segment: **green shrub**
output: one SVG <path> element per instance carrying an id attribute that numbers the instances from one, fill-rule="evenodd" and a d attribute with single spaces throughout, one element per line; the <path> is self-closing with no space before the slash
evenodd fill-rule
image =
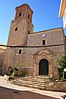
<path id="1" fill-rule="evenodd" d="M 29 76 L 29 74 L 25 72 L 19 72 L 18 76 L 20 77 L 24 77 Z"/>
<path id="2" fill-rule="evenodd" d="M 17 77 L 18 75 L 18 68 L 14 67 L 16 68 L 13 68 L 13 72 L 12 75 L 13 77 Z"/>
<path id="3" fill-rule="evenodd" d="M 59 68 L 58 66 L 58 73 L 59 79 L 60 81 L 63 77 L 63 68 Z"/>
<path id="4" fill-rule="evenodd" d="M 13 69 L 10 67 L 9 67 L 6 73 L 6 75 L 11 76 L 13 72 Z"/>
<path id="5" fill-rule="evenodd" d="M 24 77 L 29 76 L 28 71 L 28 69 L 26 68 L 20 68 L 19 73 L 19 77 Z"/>
<path id="6" fill-rule="evenodd" d="M 56 64 L 57 62 L 58 68 L 58 72 L 59 80 L 63 79 L 63 76 L 64 68 L 66 68 L 66 55 L 60 55 L 57 59 Z"/>
<path id="7" fill-rule="evenodd" d="M 23 77 L 30 76 L 28 74 L 28 70 L 24 68 L 13 67 L 9 67 L 7 73 L 5 73 L 9 76 L 16 77 Z"/>
<path id="8" fill-rule="evenodd" d="M 9 67 L 7 71 L 6 75 L 15 77 L 18 76 L 18 71 L 19 71 L 17 67 Z"/>

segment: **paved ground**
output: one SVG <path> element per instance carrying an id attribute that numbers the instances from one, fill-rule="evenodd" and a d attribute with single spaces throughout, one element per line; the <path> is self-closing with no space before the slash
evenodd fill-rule
<path id="1" fill-rule="evenodd" d="M 58 99 L 56 98 L 55 98 L 43 95 L 37 94 L 32 92 L 24 91 L 18 91 L 10 89 L 0 87 L 0 99 Z"/>
<path id="2" fill-rule="evenodd" d="M 62 99 L 61 96 L 65 95 L 66 93 L 58 92 L 46 91 L 32 88 L 24 87 L 11 84 L 9 84 L 11 83 L 7 81 L 3 78 L 5 77 L 0 76 L 0 99 Z M 2 88 L 3 87 L 5 88 Z M 7 88 L 9 89 L 6 89 Z M 12 89 L 12 90 L 11 91 L 11 89 Z M 15 98 L 15 97 L 16 97 L 17 98 Z"/>

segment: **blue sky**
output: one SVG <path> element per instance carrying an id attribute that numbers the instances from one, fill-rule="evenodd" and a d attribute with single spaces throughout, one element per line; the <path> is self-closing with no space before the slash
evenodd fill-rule
<path id="1" fill-rule="evenodd" d="M 8 37 L 9 33 L 10 25 L 11 20 L 13 20 L 15 15 L 15 9 L 16 7 L 21 5 L 25 3 L 29 4 L 31 8 L 33 11 L 33 19 L 34 31 L 39 31 L 51 29 L 61 27 L 63 27 L 63 24 L 61 16 L 59 19 L 58 15 L 60 4 L 60 0 L 0 0 L 0 44 L 7 44 Z"/>

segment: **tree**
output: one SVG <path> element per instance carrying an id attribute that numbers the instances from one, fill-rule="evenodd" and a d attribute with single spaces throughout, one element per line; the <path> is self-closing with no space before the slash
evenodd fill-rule
<path id="1" fill-rule="evenodd" d="M 66 55 L 60 55 L 57 59 L 58 71 L 59 79 L 61 80 L 63 77 L 64 68 L 66 68 Z"/>

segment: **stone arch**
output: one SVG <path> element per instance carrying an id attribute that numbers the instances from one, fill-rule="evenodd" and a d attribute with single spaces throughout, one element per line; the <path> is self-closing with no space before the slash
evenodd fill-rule
<path id="1" fill-rule="evenodd" d="M 40 51 L 35 53 L 34 56 L 34 75 L 37 76 L 39 75 L 39 64 L 40 60 L 44 59 L 48 60 L 49 65 L 47 66 L 49 66 L 48 71 L 48 75 L 46 76 L 53 76 L 53 57 L 52 52 L 51 54 L 48 50 L 44 50 L 44 49 Z"/>

